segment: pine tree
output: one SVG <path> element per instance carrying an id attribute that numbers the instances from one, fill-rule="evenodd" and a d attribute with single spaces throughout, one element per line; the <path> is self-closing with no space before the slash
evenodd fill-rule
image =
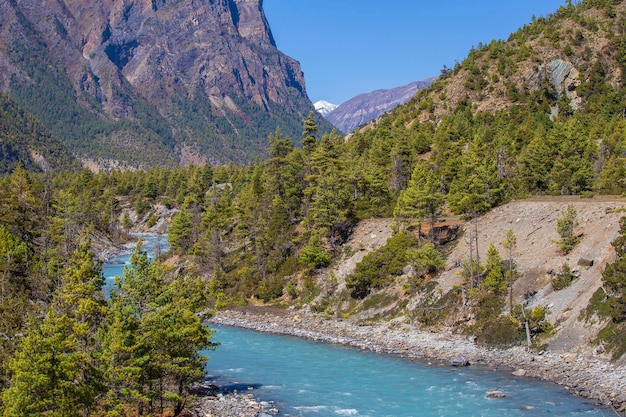
<path id="1" fill-rule="evenodd" d="M 319 141 L 315 136 L 318 130 L 318 127 L 315 121 L 315 111 L 310 111 L 307 118 L 303 120 L 303 125 L 302 140 L 301 142 L 307 158 L 311 158 L 310 157 L 313 151 L 318 145 Z"/>
<path id="2" fill-rule="evenodd" d="M 482 283 L 482 287 L 497 294 L 499 294 L 505 291 L 507 286 L 502 265 L 502 258 L 493 243 L 489 247 L 487 253 L 487 261 L 485 273 Z"/>
<path id="3" fill-rule="evenodd" d="M 173 250 L 183 253 L 187 253 L 193 244 L 192 230 L 193 231 L 192 217 L 188 210 L 182 209 L 173 217 L 168 230 L 168 242 Z"/>
<path id="4" fill-rule="evenodd" d="M 201 350 L 215 347 L 210 341 L 213 332 L 203 325 L 198 312 L 206 308 L 205 300 L 200 296 L 207 291 L 200 281 L 179 277 L 169 282 L 165 282 L 160 265 L 149 260 L 139 243 L 131 257 L 131 265 L 125 268 L 123 276 L 116 280 L 117 291 L 112 294 L 110 304 L 111 313 L 108 322 L 104 346 L 104 355 L 106 359 L 109 390 L 107 402 L 110 413 L 120 412 L 124 404 L 134 404 L 139 416 L 163 413 L 166 407 L 172 407 L 176 416 L 180 414 L 189 397 L 189 386 L 203 377 L 204 365 L 207 359 L 200 354 Z"/>
<path id="5" fill-rule="evenodd" d="M 99 268 L 95 265 L 87 242 L 76 251 L 69 266 L 62 275 L 62 284 L 54 298 L 42 323 L 31 321 L 17 353 L 9 367 L 12 374 L 11 385 L 3 394 L 4 416 L 50 416 L 67 417 L 88 415 L 99 394 L 103 392 L 101 367 L 98 358 L 99 343 L 98 332 L 107 310 L 101 290 L 103 283 Z"/>
<path id="6" fill-rule="evenodd" d="M 566 209 L 562 211 L 562 216 L 557 219 L 557 231 L 561 238 L 559 241 L 560 248 L 565 252 L 569 252 L 578 241 L 580 239 L 574 234 L 579 223 L 577 218 L 578 214 L 575 208 L 572 204 L 569 204 Z"/>
<path id="7" fill-rule="evenodd" d="M 401 193 L 396 206 L 395 215 L 399 217 L 415 217 L 420 221 L 420 229 L 422 220 L 428 220 L 430 225 L 430 234 L 431 242 L 434 241 L 434 227 L 437 220 L 443 211 L 444 197 L 441 191 L 441 183 L 432 171 L 423 163 L 418 163 L 413 172 L 407 189 Z"/>
<path id="8" fill-rule="evenodd" d="M 324 231 L 330 240 L 333 251 L 337 244 L 337 238 L 341 227 L 352 219 L 353 211 L 353 202 L 350 183 L 346 174 L 345 164 L 341 157 L 342 151 L 344 146 L 342 137 L 333 132 L 324 136 L 320 144 L 312 155 L 310 165 L 310 174 L 307 178 L 309 185 L 303 192 L 310 200 L 308 216 L 309 223 L 316 228 Z"/>

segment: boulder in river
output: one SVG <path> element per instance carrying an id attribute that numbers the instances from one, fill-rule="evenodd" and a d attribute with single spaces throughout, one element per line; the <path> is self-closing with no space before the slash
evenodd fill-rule
<path id="1" fill-rule="evenodd" d="M 463 367 L 471 365 L 470 364 L 469 360 L 468 360 L 462 356 L 458 356 L 460 357 L 455 357 L 451 362 L 451 366 L 459 367 Z"/>
<path id="2" fill-rule="evenodd" d="M 502 391 L 498 390 L 497 390 L 487 391 L 487 398 L 503 398 L 507 396 Z"/>

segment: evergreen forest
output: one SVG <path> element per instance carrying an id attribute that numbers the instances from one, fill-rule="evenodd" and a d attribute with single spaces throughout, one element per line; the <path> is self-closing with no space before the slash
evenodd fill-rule
<path id="1" fill-rule="evenodd" d="M 435 234 L 436 224 L 444 217 L 475 218 L 509 201 L 539 195 L 624 195 L 626 188 L 626 2 L 610 0 L 587 0 L 561 7 L 556 14 L 534 20 L 505 40 L 478 46 L 453 68 L 443 68 L 439 79 L 409 102 L 345 138 L 335 131 L 321 134 L 313 112 L 302 123 L 302 136 L 292 138 L 278 129 L 266 138 L 267 158 L 244 165 L 169 167 L 156 166 L 135 171 L 92 172 L 62 158 L 59 168 L 45 172 L 28 162 L 14 143 L 29 141 L 1 123 L 3 175 L 0 179 L 0 360 L 1 409 L 4 416 L 124 416 L 179 415 L 191 399 L 192 384 L 201 380 L 206 359 L 198 352 L 215 347 L 204 321 L 213 311 L 252 303 L 283 308 L 308 305 L 315 314 L 348 317 L 353 311 L 335 311 L 330 300 L 339 297 L 353 303 L 378 302 L 372 295 L 392 285 L 408 264 L 415 270 L 415 279 L 402 287 L 403 293 L 430 292 L 425 304 L 442 315 L 415 315 L 421 326 L 434 326 L 445 320 L 446 309 L 469 302 L 476 317 L 471 332 L 488 345 L 541 344 L 541 336 L 554 331 L 542 307 L 529 311 L 509 300 L 510 288 L 518 274 L 511 255 L 517 239 L 512 233 L 504 237 L 509 254 L 489 248 L 487 259 L 462 265 L 468 284 L 439 297 L 433 290 L 433 280 L 444 266 L 449 245 Z M 606 328 L 599 336 L 618 359 L 625 351 L 626 322 L 625 225 L 614 245 L 618 258 L 603 272 L 604 292 L 597 292 L 586 311 L 606 318 Z M 112 296 L 104 297 L 100 255 L 105 250 L 130 240 L 130 232 L 150 228 L 168 216 L 170 251 L 151 261 L 139 242 Z M 366 255 L 346 280 L 346 289 L 338 292 L 336 278 L 323 271 L 346 254 L 344 246 L 358 222 L 373 218 L 393 218 L 395 234 L 383 247 Z M 568 87 L 556 82 L 549 65 L 556 58 L 577 63 L 577 79 Z M 566 231 L 568 218 L 563 214 L 563 251 L 577 243 Z M 3 114 L 24 115 L 9 100 L 1 99 Z M 34 121 L 23 120 L 32 136 L 43 135 Z"/>

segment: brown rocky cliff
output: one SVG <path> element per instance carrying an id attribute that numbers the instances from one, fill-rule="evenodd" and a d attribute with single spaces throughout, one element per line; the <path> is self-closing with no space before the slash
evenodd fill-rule
<path id="1" fill-rule="evenodd" d="M 44 50 L 50 64 L 64 72 L 70 80 L 77 98 L 84 97 L 83 107 L 112 120 L 136 118 L 135 105 L 132 100 L 143 100 L 167 120 L 180 119 L 184 109 L 177 105 L 181 99 L 210 103 L 211 111 L 206 120 L 217 117 L 226 118 L 225 126 L 231 126 L 236 136 L 241 126 L 263 118 L 275 123 L 288 115 L 291 119 L 301 121 L 313 107 L 307 96 L 304 78 L 299 63 L 278 51 L 263 11 L 261 0 L 222 0 L 208 1 L 184 0 L 173 2 L 162 0 L 87 0 L 33 1 L 1 0 L 0 13 L 3 17 L 0 30 L 0 90 L 10 93 L 17 79 L 26 85 L 33 82 L 23 64 L 8 52 L 20 48 L 27 52 L 33 46 Z M 184 147 L 187 138 L 181 135 L 187 128 L 179 126 L 171 126 L 179 147 Z M 251 116 L 247 107 L 247 102 L 257 106 L 261 115 Z M 223 138 L 212 138 L 224 146 L 232 146 Z M 265 140 L 268 132 L 259 131 L 259 143 Z"/>

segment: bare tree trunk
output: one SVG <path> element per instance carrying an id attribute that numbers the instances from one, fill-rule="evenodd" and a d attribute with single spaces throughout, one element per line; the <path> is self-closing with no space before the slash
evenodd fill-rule
<path id="1" fill-rule="evenodd" d="M 476 221 L 474 225 L 475 227 L 474 234 L 476 253 L 476 263 L 479 267 L 480 265 L 479 249 L 478 240 L 478 228 L 477 223 Z"/>
<path id="2" fill-rule="evenodd" d="M 525 329 L 527 340 L 527 346 L 530 347 L 532 343 L 530 331 L 529 326 L 529 322 L 527 317 L 525 313 L 525 308 L 522 304 L 522 312 L 525 322 Z"/>
<path id="3" fill-rule="evenodd" d="M 473 238 L 470 230 L 470 234 L 468 242 L 469 246 L 469 252 L 470 252 L 469 256 L 470 260 L 469 269 L 471 284 L 470 288 L 474 288 L 475 283 L 474 274 L 474 268 L 473 261 L 474 263 L 473 256 Z"/>

